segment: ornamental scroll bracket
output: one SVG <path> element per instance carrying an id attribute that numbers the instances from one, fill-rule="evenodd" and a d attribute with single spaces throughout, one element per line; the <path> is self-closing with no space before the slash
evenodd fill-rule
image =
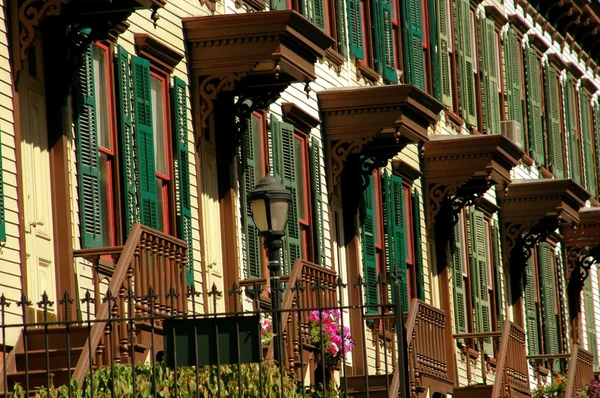
<path id="1" fill-rule="evenodd" d="M 59 15 L 63 5 L 67 4 L 72 0 L 25 0 L 19 7 L 18 12 L 19 34 L 20 60 L 27 60 L 27 53 L 30 47 L 36 38 L 35 29 L 40 26 L 41 21 L 46 17 Z"/>
<path id="2" fill-rule="evenodd" d="M 200 97 L 200 104 L 201 126 L 202 129 L 208 129 L 208 119 L 214 110 L 214 102 L 221 93 L 234 90 L 237 82 L 248 75 L 252 69 L 242 72 L 207 76 L 202 81 L 199 87 Z"/>
<path id="3" fill-rule="evenodd" d="M 267 90 L 254 90 L 249 94 L 240 95 L 234 105 L 234 112 L 237 117 L 236 126 L 236 135 L 234 138 L 234 147 L 236 147 L 240 142 L 243 133 L 247 128 L 247 123 L 253 112 L 260 110 L 266 109 L 278 99 L 285 86 L 274 86 Z"/>
<path id="4" fill-rule="evenodd" d="M 581 291 L 585 282 L 589 275 L 589 271 L 591 267 L 600 257 L 600 248 L 596 247 L 594 249 L 587 245 L 583 246 L 567 246 L 567 254 L 569 274 L 568 280 L 569 288 L 574 288 L 578 295 Z"/>
<path id="5" fill-rule="evenodd" d="M 342 172 L 343 172 L 345 164 L 349 156 L 355 154 L 360 154 L 365 146 L 372 141 L 373 141 L 374 137 L 364 137 L 352 140 L 342 140 L 336 141 L 332 148 L 332 174 L 334 186 L 339 184 Z"/>
<path id="6" fill-rule="evenodd" d="M 370 182 L 370 176 L 372 175 L 373 171 L 379 168 L 385 167 L 390 159 L 392 159 L 396 152 L 392 152 L 384 154 L 380 154 L 376 156 L 360 156 L 359 159 L 360 166 L 359 168 L 360 180 L 361 192 L 365 190 L 368 186 Z"/>
<path id="7" fill-rule="evenodd" d="M 467 183 L 467 179 L 448 183 L 444 182 L 431 185 L 429 193 L 430 198 L 429 219 L 434 223 L 441 220 L 441 217 L 444 217 L 445 226 L 451 230 L 459 220 L 459 215 L 463 208 L 471 206 L 477 198 L 481 196 L 484 192 L 471 192 L 461 191 L 461 187 Z"/>
<path id="8" fill-rule="evenodd" d="M 504 233 L 507 255 L 511 269 L 515 276 L 518 276 L 520 280 L 523 280 L 526 269 L 527 263 L 532 253 L 532 249 L 545 240 L 557 227 L 539 227 L 529 220 L 528 222 L 512 222 L 505 225 Z"/>

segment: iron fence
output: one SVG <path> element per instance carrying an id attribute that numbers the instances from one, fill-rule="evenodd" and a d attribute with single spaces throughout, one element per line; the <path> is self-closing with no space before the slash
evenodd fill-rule
<path id="1" fill-rule="evenodd" d="M 363 292 L 368 283 L 361 279 L 348 287 L 337 276 L 333 283 L 326 284 L 320 279 L 284 284 L 281 310 L 274 311 L 269 305 L 269 291 L 265 280 L 247 281 L 241 286 L 236 284 L 227 292 L 220 292 L 214 284 L 208 295 L 212 306 L 210 313 L 199 313 L 195 300 L 199 293 L 192 287 L 187 290 L 190 313 L 180 313 L 173 302 L 178 299 L 173 287 L 165 297 L 159 297 L 151 287 L 145 295 L 138 295 L 132 287 L 112 294 L 110 290 L 99 300 L 108 307 L 107 316 L 101 319 L 94 316 L 99 307 L 98 296 L 89 291 L 77 301 L 65 293 L 57 303 L 51 302 L 45 293 L 38 302 L 31 302 L 24 294 L 18 302 L 7 300 L 3 293 L 0 297 L 1 336 L 4 343 L 10 330 L 18 330 L 20 334 L 14 347 L 2 346 L 4 364 L 1 369 L 0 396 L 79 397 L 292 397 L 407 396 L 404 321 L 400 300 L 387 300 L 377 303 L 365 303 Z M 380 278 L 373 285 L 378 286 L 379 297 L 400 297 L 399 282 Z M 232 312 L 217 311 L 225 295 L 231 295 L 235 304 Z M 10 324 L 5 322 L 10 310 L 13 315 L 17 307 L 24 322 Z M 71 306 L 79 306 L 79 319 L 69 319 Z M 38 311 L 39 320 L 30 322 L 32 307 Z M 60 320 L 55 320 L 50 307 L 63 314 Z M 346 304 L 350 295 L 358 299 L 356 304 Z M 273 347 L 281 343 L 281 355 Z M 356 368 L 363 368 L 364 372 L 356 375 Z M 271 336 L 272 328 L 281 332 Z M 272 320 L 280 320 L 281 324 L 274 325 Z M 401 381 L 400 388 L 392 379 Z"/>

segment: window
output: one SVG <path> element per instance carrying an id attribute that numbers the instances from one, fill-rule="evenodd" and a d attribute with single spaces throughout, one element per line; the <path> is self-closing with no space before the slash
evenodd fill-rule
<path id="1" fill-rule="evenodd" d="M 349 12 L 349 25 L 350 55 L 360 60 L 358 64 L 365 72 L 365 67 L 372 69 L 381 74 L 386 82 L 397 82 L 396 70 L 397 66 L 397 56 L 398 18 L 396 8 L 390 0 L 349 0 L 348 8 Z M 410 0 L 418 4 L 420 0 Z M 370 76 L 373 80 L 377 77 Z"/>
<path id="2" fill-rule="evenodd" d="M 298 219 L 300 230 L 303 258 L 311 261 L 313 260 L 312 251 L 311 221 L 310 202 L 310 190 L 308 172 L 308 146 L 304 135 L 296 133 L 294 136 L 294 156 L 296 160 L 296 178 L 298 189 L 297 193 L 298 209 Z"/>
<path id="3" fill-rule="evenodd" d="M 562 92 L 560 85 L 559 73 L 557 69 L 548 62 L 544 66 L 546 117 L 548 152 L 548 159 L 547 164 L 555 178 L 565 178 L 564 152 L 564 125 L 564 121 L 561 104 Z"/>
<path id="4" fill-rule="evenodd" d="M 534 160 L 542 165 L 546 165 L 545 156 L 544 131 L 543 120 L 544 122 L 544 114 L 542 90 L 541 63 L 540 56 L 535 48 L 528 46 L 524 50 L 524 55 L 526 68 L 527 120 L 527 127 L 529 143 L 529 153 Z"/>
<path id="5" fill-rule="evenodd" d="M 501 289 L 501 277 L 498 246 L 496 241 L 498 237 L 497 230 L 488 217 L 482 212 L 476 209 L 460 212 L 459 220 L 454 228 L 453 235 L 454 240 L 452 260 L 453 264 L 452 278 L 454 297 L 454 320 L 456 333 L 483 333 L 495 330 L 502 324 L 503 316 L 501 297 L 499 293 Z M 488 354 L 493 354 L 492 339 L 483 339 L 483 351 Z"/>
<path id="6" fill-rule="evenodd" d="M 514 28 L 509 27 L 505 35 L 504 56 L 504 60 L 506 67 L 506 104 L 508 120 L 517 121 L 521 127 L 521 141 L 525 152 L 527 147 L 527 141 L 524 122 L 525 118 L 524 113 L 526 108 L 525 103 L 525 85 L 523 65 L 523 53 L 521 50 L 521 38 Z"/>
<path id="7" fill-rule="evenodd" d="M 586 335 L 587 349 L 592 353 L 594 360 L 594 368 L 595 372 L 599 368 L 598 364 L 597 349 L 596 326 L 595 324 L 596 320 L 594 306 L 594 293 L 592 287 L 592 273 L 591 271 L 584 283 L 583 296 L 584 311 L 586 330 Z"/>
<path id="8" fill-rule="evenodd" d="M 580 144 L 581 138 L 579 134 L 579 110 L 575 78 L 570 74 L 568 74 L 564 86 L 564 104 L 567 133 L 568 162 L 569 172 L 569 177 L 579 184 L 583 185 L 581 166 L 581 153 Z"/>
<path id="9" fill-rule="evenodd" d="M 403 36 L 404 64 L 404 83 L 413 84 L 423 90 L 427 90 L 426 83 L 426 64 L 428 51 L 427 36 L 428 23 L 426 18 L 427 14 L 427 3 L 420 0 L 402 0 L 400 3 L 403 22 Z"/>
<path id="10" fill-rule="evenodd" d="M 170 233 L 170 212 L 169 187 L 171 179 L 170 154 L 170 135 L 167 121 L 168 117 L 167 83 L 165 78 L 155 73 L 151 73 L 151 89 L 152 119 L 155 151 L 154 164 L 156 172 L 156 183 L 158 218 L 158 229 L 166 233 Z"/>
<path id="11" fill-rule="evenodd" d="M 401 177 L 395 174 L 390 174 L 385 170 L 381 172 L 376 170 L 370 178 L 370 183 L 363 193 L 362 224 L 361 233 L 363 261 L 363 272 L 366 285 L 365 290 L 366 304 L 372 306 L 394 300 L 392 288 L 387 293 L 385 298 L 380 297 L 382 290 L 378 283 L 379 274 L 386 281 L 397 280 L 400 285 L 401 304 L 404 310 L 408 310 L 410 299 L 418 296 L 423 290 L 422 279 L 419 275 L 421 268 L 415 253 L 412 205 L 412 196 L 408 185 L 404 185 Z M 376 312 L 377 308 L 370 308 L 369 312 Z"/>
<path id="12" fill-rule="evenodd" d="M 481 17 L 479 20 L 479 31 L 481 47 L 481 52 L 480 57 L 483 61 L 482 65 L 483 93 L 484 120 L 482 132 L 489 134 L 501 134 L 500 122 L 501 118 L 500 108 L 501 88 L 500 70 L 498 52 L 498 47 L 499 36 L 497 31 L 495 22 L 490 18 Z"/>
<path id="13" fill-rule="evenodd" d="M 526 278 L 525 301 L 528 349 L 528 355 L 543 354 L 556 354 L 562 352 L 562 332 L 560 322 L 561 307 L 558 295 L 561 287 L 558 283 L 556 260 L 553 246 L 545 242 L 537 246 L 536 254 L 528 262 L 526 270 Z M 555 366 L 560 365 L 555 362 Z"/>
<path id="14" fill-rule="evenodd" d="M 115 152 L 112 95 L 112 81 L 110 77 L 110 53 L 107 47 L 96 42 L 92 47 L 93 71 L 93 78 L 95 86 L 94 94 L 96 106 L 96 120 L 100 177 L 101 205 L 103 246 L 111 246 L 116 244 L 115 227 L 114 179 L 112 174 L 115 167 Z"/>
<path id="15" fill-rule="evenodd" d="M 117 51 L 115 73 L 117 83 L 113 83 L 111 66 L 113 62 L 110 49 L 100 43 L 95 43 L 84 53 L 76 87 L 74 105 L 76 134 L 81 236 L 82 248 L 113 246 L 123 241 L 117 227 L 122 227 L 126 238 L 134 224 L 139 223 L 175 235 L 188 242 L 189 256 L 188 282 L 193 281 L 192 270 L 193 263 L 188 144 L 186 84 L 179 78 L 173 78 L 173 104 L 169 100 L 168 74 L 150 73 L 150 63 L 141 57 L 132 57 L 119 46 Z M 115 176 L 117 152 L 120 160 L 121 184 L 117 184 Z M 116 107 L 112 103 L 112 87 L 115 88 Z M 116 213 L 116 209 L 123 209 L 123 217 Z M 178 177 L 177 183 L 172 183 L 173 175 Z M 123 224 L 115 225 L 115 220 L 121 220 Z M 176 224 L 171 215 L 177 215 Z M 170 133 L 173 125 L 173 141 Z M 116 190 L 120 185 L 122 192 Z"/>
<path id="16" fill-rule="evenodd" d="M 434 87 L 437 99 L 450 109 L 455 109 L 453 101 L 456 89 L 454 84 L 455 80 L 451 76 L 451 70 L 455 70 L 455 60 L 453 50 L 452 29 L 452 18 L 450 18 L 452 8 L 448 5 L 448 0 L 442 0 L 434 3 L 436 7 L 432 15 L 435 15 L 435 22 L 430 25 L 437 26 L 436 37 L 432 33 L 431 37 L 436 39 L 436 43 L 432 43 L 438 49 L 433 53 L 438 55 L 434 58 L 438 65 L 436 69 L 437 73 L 434 77 Z"/>
<path id="17" fill-rule="evenodd" d="M 452 70 L 458 70 L 459 98 L 459 102 L 460 114 L 468 125 L 477 127 L 478 121 L 476 96 L 477 92 L 475 78 L 477 60 L 475 52 L 476 48 L 474 20 L 474 14 L 470 7 L 470 0 L 460 0 L 454 3 L 454 18 L 455 22 L 454 37 L 454 41 L 457 46 L 454 53 L 456 58 L 456 69 Z"/>

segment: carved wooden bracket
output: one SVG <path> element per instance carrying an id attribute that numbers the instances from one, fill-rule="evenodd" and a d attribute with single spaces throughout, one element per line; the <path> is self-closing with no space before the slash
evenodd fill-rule
<path id="1" fill-rule="evenodd" d="M 40 22 L 46 17 L 59 15 L 63 5 L 67 4 L 72 0 L 25 0 L 20 6 L 18 10 L 19 32 L 19 37 L 20 59 L 24 61 L 27 57 L 27 52 L 35 39 L 35 29 L 40 26 Z"/>
<path id="2" fill-rule="evenodd" d="M 235 88 L 235 84 L 240 80 L 249 74 L 251 70 L 248 71 L 218 75 L 212 75 L 203 79 L 199 87 L 200 95 L 200 105 L 201 125 L 203 129 L 208 128 L 208 118 L 212 113 L 214 109 L 214 102 L 222 92 L 231 91 Z"/>
<path id="3" fill-rule="evenodd" d="M 439 216 L 443 216 L 447 227 L 451 227 L 457 222 L 460 211 L 486 192 L 494 185 L 506 186 L 510 181 L 510 171 L 524 154 L 516 145 L 504 137 L 500 136 L 437 136 L 424 145 L 423 152 L 423 163 L 424 175 L 429 187 L 429 200 L 425 203 L 428 207 L 428 229 L 438 220 Z"/>
<path id="4" fill-rule="evenodd" d="M 357 155 L 362 153 L 363 149 L 369 142 L 373 141 L 374 137 L 364 137 L 349 141 L 339 140 L 334 144 L 331 152 L 332 162 L 332 168 L 333 182 L 336 186 L 340 181 L 340 177 L 344 168 L 345 163 L 349 156 L 354 154 Z"/>

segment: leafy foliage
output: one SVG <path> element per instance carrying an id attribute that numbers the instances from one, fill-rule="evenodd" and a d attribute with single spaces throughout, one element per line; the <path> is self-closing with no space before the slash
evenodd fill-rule
<path id="1" fill-rule="evenodd" d="M 240 373 L 237 365 L 209 366 L 199 368 L 197 377 L 195 367 L 177 368 L 177 383 L 175 383 L 175 372 L 158 364 L 154 366 L 142 365 L 135 367 L 135 384 L 132 376 L 133 370 L 130 365 L 115 364 L 111 367 L 102 368 L 86 376 L 81 387 L 74 379 L 71 383 L 71 396 L 75 398 L 107 397 L 124 398 L 135 397 L 146 398 L 153 397 L 155 391 L 157 396 L 166 398 L 171 397 L 191 398 L 196 397 L 252 397 L 279 398 L 281 390 L 281 377 L 278 366 L 271 364 L 244 364 L 239 367 Z M 50 390 L 41 386 L 33 397 L 37 398 L 69 398 L 69 386 L 63 385 L 58 387 L 51 386 Z M 294 379 L 287 374 L 283 374 L 283 398 L 296 398 L 303 395 L 301 388 Z M 331 387 L 323 394 L 323 388 L 307 387 L 305 392 L 307 398 L 332 398 L 341 396 L 338 389 L 333 382 Z M 21 385 L 15 384 L 13 391 L 13 398 L 25 398 L 26 394 Z"/>
<path id="2" fill-rule="evenodd" d="M 564 397 L 566 389 L 567 379 L 564 375 L 556 375 L 553 379 L 551 383 L 533 391 L 532 392 L 532 398 L 560 398 Z"/>

